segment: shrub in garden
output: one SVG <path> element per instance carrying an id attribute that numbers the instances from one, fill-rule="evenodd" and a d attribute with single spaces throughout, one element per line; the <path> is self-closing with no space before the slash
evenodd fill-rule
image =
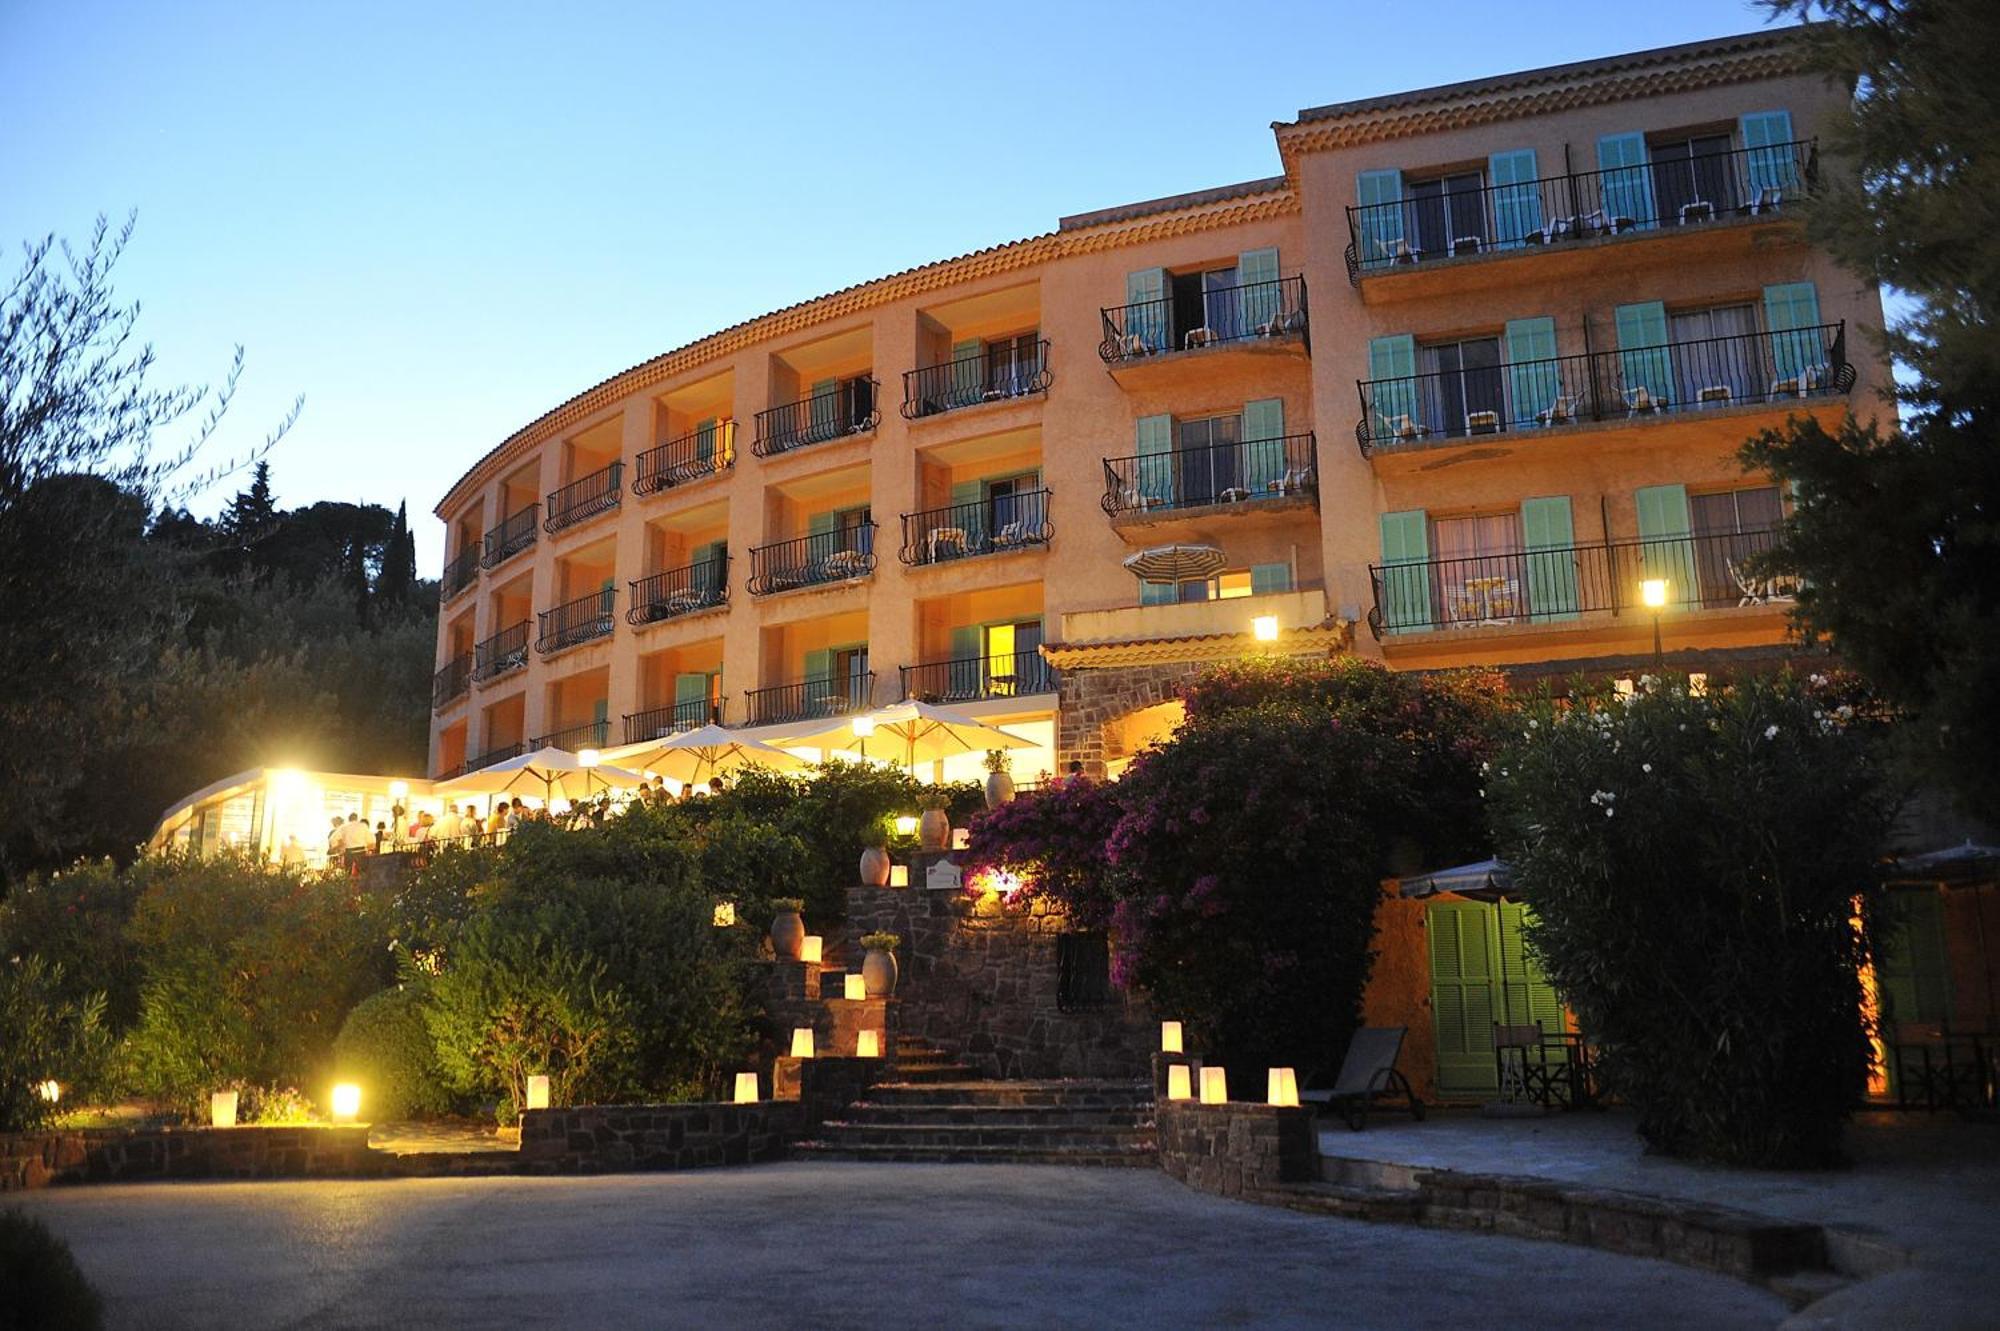
<path id="1" fill-rule="evenodd" d="M 77 1002 L 100 992 L 104 998 L 104 1024 L 115 1033 L 124 1031 L 137 1019 L 140 963 L 126 930 L 137 901 L 147 881 L 147 865 L 121 872 L 108 860 L 83 862 L 48 876 L 32 876 L 20 883 L 0 902 L 0 957 L 34 956 L 62 970 L 62 995 Z"/>
<path id="2" fill-rule="evenodd" d="M 446 845 L 438 850 L 404 882 L 389 904 L 388 933 L 399 954 L 415 959 L 420 966 L 443 949 L 475 909 L 479 894 L 495 880 L 502 851 L 490 846 Z"/>
<path id="3" fill-rule="evenodd" d="M 425 1021 L 417 986 L 394 986 L 363 1000 L 349 1012 L 334 1043 L 334 1066 L 337 1079 L 357 1082 L 363 1089 L 369 1117 L 382 1121 L 441 1115 L 453 1107 L 431 1034 Z"/>
<path id="4" fill-rule="evenodd" d="M 1782 1167 L 1837 1163 L 1842 1122 L 1864 1092 L 1870 1051 L 1859 1008 L 1865 944 L 1852 923 L 1856 902 L 1873 903 L 1878 891 L 1873 866 L 1888 819 L 1870 727 L 1853 722 L 1854 708 L 1822 687 L 1784 676 L 1692 697 L 1678 688 L 1532 707 L 1495 759 L 1487 780 L 1496 839 L 1534 916 L 1527 935 L 1549 977 L 1602 1047 L 1605 1082 L 1637 1109 L 1641 1136 L 1656 1150 L 1735 1164 Z"/>
<path id="5" fill-rule="evenodd" d="M 102 1325 L 102 1299 L 81 1272 L 68 1245 L 40 1220 L 15 1209 L 0 1210 L 0 1326 L 48 1331 L 92 1331 Z"/>
<path id="6" fill-rule="evenodd" d="M 70 997 L 61 966 L 48 964 L 36 955 L 14 959 L 0 956 L 0 1132 L 27 1131 L 44 1126 L 62 1108 L 43 1097 L 40 1087 L 54 1079 L 73 1105 L 100 1086 L 111 1043 L 102 1021 L 104 1002 L 102 994 Z"/>
<path id="7" fill-rule="evenodd" d="M 1117 786 L 1075 775 L 1017 795 L 1014 800 L 974 816 L 965 864 L 969 879 L 983 870 L 1003 870 L 1018 875 L 1023 883 L 1019 898 L 1042 896 L 1061 904 L 1076 924 L 1098 928 L 1107 922 L 1115 901 L 1106 884 L 1105 846 L 1121 815 Z"/>

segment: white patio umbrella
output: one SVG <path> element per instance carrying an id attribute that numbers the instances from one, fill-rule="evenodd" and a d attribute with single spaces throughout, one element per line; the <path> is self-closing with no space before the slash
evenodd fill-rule
<path id="1" fill-rule="evenodd" d="M 814 728 L 783 736 L 781 743 L 830 749 L 865 750 L 864 740 L 899 746 L 905 767 L 911 769 L 920 761 L 932 761 L 974 751 L 1035 747 L 1034 742 L 955 710 L 910 699 L 867 713 L 833 719 Z"/>
<path id="2" fill-rule="evenodd" d="M 700 784 L 719 774 L 755 764 L 781 770 L 806 766 L 805 760 L 771 745 L 712 723 L 676 734 L 650 745 L 621 753 L 621 761 L 690 784 Z"/>
<path id="3" fill-rule="evenodd" d="M 635 786 L 642 780 L 639 774 L 622 767 L 585 763 L 578 754 L 555 748 L 541 748 L 439 784 L 459 792 L 495 794 L 540 793 L 547 804 L 559 797 L 573 801 L 615 786 Z"/>
<path id="4" fill-rule="evenodd" d="M 1167 583 L 1209 577 L 1221 571 L 1227 563 L 1227 555 L 1216 546 L 1193 544 L 1174 544 L 1139 551 L 1122 560 L 1124 566 L 1145 581 Z"/>

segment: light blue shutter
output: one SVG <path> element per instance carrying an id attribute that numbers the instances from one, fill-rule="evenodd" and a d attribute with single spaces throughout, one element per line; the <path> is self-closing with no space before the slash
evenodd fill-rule
<path id="1" fill-rule="evenodd" d="M 1600 174 L 1600 201 L 1606 227 L 1612 226 L 1620 219 L 1626 219 L 1645 229 L 1654 226 L 1656 222 L 1644 135 L 1635 132 L 1601 137 L 1597 143 L 1597 157 Z"/>
<path id="2" fill-rule="evenodd" d="M 608 576 L 602 580 L 599 590 L 599 616 L 608 616 L 612 614 L 614 606 L 617 586 L 615 577 Z"/>
<path id="3" fill-rule="evenodd" d="M 724 571 L 721 565 L 726 549 L 726 541 L 713 541 L 698 547 L 693 553 L 692 562 L 694 566 L 690 576 L 690 585 L 694 591 L 710 595 L 723 589 Z"/>
<path id="4" fill-rule="evenodd" d="M 830 438 L 838 433 L 839 380 L 835 379 L 823 379 L 812 384 L 809 409 L 810 426 L 806 442 L 812 442 Z"/>
<path id="5" fill-rule="evenodd" d="M 1566 495 L 1523 500 L 1521 518 L 1524 539 L 1527 604 L 1532 620 L 1539 622 L 1575 617 L 1578 607 L 1576 557 L 1570 499 Z"/>
<path id="6" fill-rule="evenodd" d="M 1172 418 L 1166 414 L 1138 418 L 1136 422 L 1136 449 L 1138 456 L 1136 463 L 1135 484 L 1139 497 L 1171 505 L 1174 496 Z"/>
<path id="7" fill-rule="evenodd" d="M 1524 244 L 1527 235 L 1541 231 L 1543 224 L 1535 151 L 1529 148 L 1491 154 L 1488 181 L 1492 194 L 1496 248 L 1511 248 Z"/>
<path id="8" fill-rule="evenodd" d="M 1777 201 L 1796 197 L 1800 191 L 1789 111 L 1779 110 L 1747 114 L 1741 117 L 1739 123 L 1751 203 L 1761 202 L 1765 190 L 1775 191 Z"/>
<path id="9" fill-rule="evenodd" d="M 1286 471 L 1284 410 L 1282 399 L 1273 398 L 1246 402 L 1243 409 L 1244 486 L 1254 498 L 1269 496 Z"/>
<path id="10" fill-rule="evenodd" d="M 1155 352 L 1167 349 L 1168 335 L 1165 269 L 1156 267 L 1128 273 L 1126 291 L 1125 333 L 1139 338 L 1145 351 Z"/>
<path id="11" fill-rule="evenodd" d="M 986 534 L 986 512 L 981 502 L 984 491 L 983 481 L 977 479 L 953 484 L 950 494 L 951 512 L 948 520 L 941 525 L 949 527 L 959 527 L 965 530 L 968 550 L 977 550 Z"/>
<path id="12" fill-rule="evenodd" d="M 1238 333 L 1252 334 L 1271 326 L 1280 312 L 1279 251 L 1275 247 L 1241 252 L 1238 263 L 1239 303 Z"/>
<path id="13" fill-rule="evenodd" d="M 959 341 L 952 346 L 950 354 L 950 406 L 960 406 L 979 402 L 983 396 L 985 371 L 984 344 L 976 338 Z"/>
<path id="14" fill-rule="evenodd" d="M 1422 509 L 1380 515 L 1382 558 L 1380 607 L 1386 630 L 1393 632 L 1429 628 L 1432 617 L 1431 575 L 1428 564 L 1427 515 Z"/>
<path id="15" fill-rule="evenodd" d="M 1620 355 L 1622 387 L 1628 395 L 1642 386 L 1656 402 L 1665 405 L 1670 402 L 1672 382 L 1669 354 L 1665 349 L 1668 339 L 1666 312 L 1662 302 L 1655 301 L 1617 306 L 1615 312 L 1615 322 Z"/>
<path id="16" fill-rule="evenodd" d="M 1554 362 L 1557 353 L 1555 322 L 1550 316 L 1510 320 L 1505 326 L 1505 340 L 1508 384 L 1511 397 L 1509 418 L 1515 426 L 1522 426 L 1545 420 L 1563 392 L 1559 366 Z"/>
<path id="17" fill-rule="evenodd" d="M 1810 370 L 1809 379 L 1824 380 L 1826 356 L 1819 328 L 1821 322 L 1815 285 L 1809 281 L 1768 286 L 1764 290 L 1764 306 L 1767 330 L 1770 334 L 1774 367 L 1778 378 L 1792 380 L 1796 390 L 1809 386 L 1798 381 Z"/>
<path id="18" fill-rule="evenodd" d="M 712 460 L 715 454 L 715 437 L 717 422 L 715 418 L 707 418 L 698 422 L 695 427 L 695 457 L 700 460 Z"/>
<path id="19" fill-rule="evenodd" d="M 951 630 L 949 678 L 950 700 L 963 701 L 980 696 L 985 667 L 983 656 L 983 634 L 980 625 L 956 626 Z"/>
<path id="20" fill-rule="evenodd" d="M 1288 563 L 1254 564 L 1251 569 L 1251 595 L 1265 595 L 1290 591 L 1292 586 L 1291 568 Z"/>
<path id="21" fill-rule="evenodd" d="M 677 730 L 696 727 L 708 721 L 706 705 L 709 698 L 709 675 L 701 672 L 677 674 L 675 678 L 673 728 Z"/>
<path id="22" fill-rule="evenodd" d="M 806 652 L 804 657 L 805 701 L 809 707 L 816 708 L 824 704 L 831 695 L 832 653 L 825 648 Z"/>
<path id="23" fill-rule="evenodd" d="M 592 747 L 602 747 L 608 744 L 609 737 L 608 710 L 608 698 L 600 698 L 593 701 L 592 720 L 594 735 Z"/>
<path id="24" fill-rule="evenodd" d="M 1700 603 L 1700 593 L 1696 582 L 1689 502 L 1684 484 L 1644 487 L 1635 492 L 1639 534 L 1641 540 L 1640 579 L 1666 579 L 1668 607 Z M 1638 602 L 1640 594 L 1638 587 L 1620 589 L 1620 594 Z"/>
<path id="25" fill-rule="evenodd" d="M 1421 433 L 1417 399 L 1415 342 L 1413 336 L 1405 334 L 1371 339 L 1369 346 L 1369 374 L 1374 418 L 1370 426 L 1371 438 L 1379 443 L 1393 443 L 1402 438 L 1406 425 L 1414 425 Z"/>
<path id="26" fill-rule="evenodd" d="M 1385 266 L 1393 261 L 1393 256 L 1407 235 L 1404 218 L 1402 177 L 1399 169 L 1362 171 L 1357 176 L 1357 239 L 1360 250 L 1359 261 L 1364 269 Z"/>

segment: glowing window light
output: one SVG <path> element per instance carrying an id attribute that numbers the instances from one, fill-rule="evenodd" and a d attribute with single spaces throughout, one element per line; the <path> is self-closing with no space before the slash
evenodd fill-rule
<path id="1" fill-rule="evenodd" d="M 1204 1104 L 1222 1104 L 1228 1101 L 1226 1078 L 1226 1069 L 1218 1066 L 1205 1066 L 1201 1069 L 1200 1088 L 1200 1101 Z"/>
<path id="2" fill-rule="evenodd" d="M 1173 1064 L 1168 1069 L 1168 1082 L 1167 1095 L 1169 1100 L 1185 1101 L 1192 1098 L 1190 1075 L 1190 1068 L 1184 1064 Z"/>
<path id="3" fill-rule="evenodd" d="M 361 1088 L 356 1083 L 345 1082 L 336 1084 L 333 1088 L 331 1099 L 331 1116 L 338 1121 L 353 1121 L 359 1114 L 361 1102 Z"/>
<path id="4" fill-rule="evenodd" d="M 738 1104 L 756 1103 L 759 1098 L 759 1090 L 758 1075 L 754 1072 L 740 1072 L 735 1075 L 734 1090 L 734 1102 Z"/>
<path id="5" fill-rule="evenodd" d="M 809 1059 L 815 1056 L 814 1030 L 808 1026 L 794 1029 L 791 1045 L 791 1057 Z"/>
<path id="6" fill-rule="evenodd" d="M 1300 1105 L 1294 1068 L 1269 1068 L 1268 1077 L 1267 1101 L 1271 1106 L 1296 1107 Z"/>
<path id="7" fill-rule="evenodd" d="M 858 1032 L 856 1056 L 864 1058 L 876 1058 L 881 1056 L 881 1033 L 872 1029 Z"/>
<path id="8" fill-rule="evenodd" d="M 550 1103 L 550 1078 L 542 1073 L 528 1076 L 526 1083 L 526 1108 L 532 1110 L 548 1108 Z"/>

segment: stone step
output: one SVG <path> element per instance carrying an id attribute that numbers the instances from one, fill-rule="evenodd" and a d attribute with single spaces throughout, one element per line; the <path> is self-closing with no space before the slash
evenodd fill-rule
<path id="1" fill-rule="evenodd" d="M 1006 1147 L 1039 1150 L 1058 1148 L 1120 1149 L 1154 1147 L 1155 1139 L 1151 1127 L 1060 1124 L 948 1124 L 916 1125 L 852 1120 L 826 1122 L 820 1129 L 819 1139 L 834 1146 L 892 1146 L 919 1149 L 933 1148 Z"/>
<path id="2" fill-rule="evenodd" d="M 1398 1189 L 1322 1183 L 1271 1188 L 1244 1192 L 1243 1198 L 1299 1211 L 1373 1221 L 1415 1224 L 1423 1218 L 1423 1203 L 1415 1192 Z"/>
<path id="3" fill-rule="evenodd" d="M 877 1084 L 866 1093 L 869 1101 L 882 1104 L 915 1105 L 1063 1106 L 1085 1108 L 1152 1106 L 1152 1087 L 1144 1081 L 1082 1080 L 1015 1081 L 963 1079 L 939 1081 L 924 1077 Z"/>
<path id="4" fill-rule="evenodd" d="M 883 1102 L 870 1099 L 852 1104 L 846 1111 L 847 1120 L 881 1124 L 904 1124 L 916 1126 L 968 1125 L 973 1124 L 1035 1126 L 1137 1127 L 1152 1128 L 1155 1119 L 1151 1104 L 1133 1104 L 1110 1106 L 1083 1106 L 1059 1104 L 1021 1105 L 966 1103 Z"/>
<path id="5" fill-rule="evenodd" d="M 1071 1147 L 1028 1148 L 996 1146 L 918 1147 L 879 1144 L 857 1145 L 812 1141 L 796 1143 L 793 1150 L 802 1157 L 832 1160 L 911 1163 L 1067 1165 L 1098 1167 L 1150 1167 L 1156 1160 L 1156 1151 L 1151 1145 L 1114 1148 Z"/>
<path id="6" fill-rule="evenodd" d="M 976 1075 L 977 1069 L 965 1065 L 953 1063 L 943 1063 L 927 1065 L 910 1065 L 898 1063 L 896 1074 L 903 1084 L 917 1084 L 956 1085 L 963 1084 L 969 1076 Z"/>

